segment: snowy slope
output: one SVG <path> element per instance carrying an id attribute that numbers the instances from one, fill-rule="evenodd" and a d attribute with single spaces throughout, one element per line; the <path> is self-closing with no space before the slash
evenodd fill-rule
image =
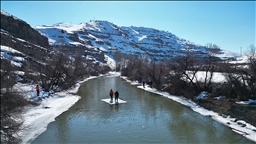
<path id="1" fill-rule="evenodd" d="M 12 65 L 19 67 L 22 67 L 22 63 L 24 60 L 25 55 L 22 53 L 12 48 L 7 46 L 2 46 L 1 44 L 1 60 L 4 59 L 10 60 Z M 19 56 L 16 55 L 18 54 Z"/>
<path id="2" fill-rule="evenodd" d="M 111 57 L 111 51 L 119 50 L 123 53 L 132 54 L 136 54 L 142 57 L 146 56 L 150 58 L 160 59 L 182 55 L 184 53 L 188 52 L 188 47 L 190 52 L 199 57 L 203 57 L 206 56 L 206 48 L 203 46 L 195 44 L 187 40 L 180 38 L 173 34 L 169 32 L 164 31 L 160 31 L 152 28 L 138 27 L 131 26 L 129 27 L 118 26 L 112 23 L 105 21 L 101 21 L 98 20 L 85 23 L 75 24 L 69 24 L 59 23 L 54 25 L 48 26 L 35 26 L 34 28 L 42 34 L 48 37 L 50 45 L 54 46 L 62 44 L 63 45 L 77 47 L 77 46 L 92 47 L 99 50 L 104 52 Z M 227 51 L 221 51 L 221 50 L 217 52 L 221 57 L 226 56 Z"/>

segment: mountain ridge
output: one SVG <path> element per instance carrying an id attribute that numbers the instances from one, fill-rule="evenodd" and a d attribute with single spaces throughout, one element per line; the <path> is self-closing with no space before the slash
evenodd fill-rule
<path id="1" fill-rule="evenodd" d="M 210 50 L 206 47 L 189 41 L 181 38 L 169 32 L 162 31 L 152 28 L 129 26 L 131 27 L 119 26 L 107 21 L 96 20 L 92 21 L 78 24 L 59 23 L 51 25 L 34 26 L 33 28 L 40 32 L 43 35 L 47 36 L 51 46 L 63 45 L 77 47 L 75 46 L 90 47 L 90 46 L 105 52 L 109 55 L 110 51 L 117 50 L 123 53 L 132 54 L 136 54 L 142 57 L 148 57 L 157 60 L 172 57 L 180 56 L 188 52 L 199 57 L 203 57 L 207 56 L 207 51 Z M 221 54 L 224 52 L 219 48 L 215 49 L 215 54 Z"/>
<path id="2" fill-rule="evenodd" d="M 134 54 L 141 58 L 147 58 L 153 60 L 158 60 L 167 59 L 178 56 L 181 56 L 185 54 L 192 54 L 196 57 L 207 57 L 207 53 L 209 49 L 203 46 L 178 37 L 170 32 L 153 28 L 130 26 L 120 26 L 104 20 L 92 20 L 88 22 L 83 22 L 79 24 L 59 23 L 48 25 L 31 26 L 24 21 L 8 13 L 1 10 L 1 23 L 12 20 L 17 20 L 17 23 L 10 23 L 10 25 L 18 25 L 17 29 L 21 26 L 20 30 L 13 31 L 12 29 L 8 29 L 12 26 L 1 25 L 1 37 L 6 40 L 1 40 L 1 45 L 11 46 L 16 44 L 10 42 L 6 36 L 9 34 L 11 35 L 7 37 L 13 36 L 45 48 L 50 51 L 53 50 L 61 50 L 74 56 L 77 52 L 88 59 L 104 63 L 109 63 L 109 60 L 114 62 L 114 53 L 117 51 L 128 54 Z M 213 51 L 220 56 L 225 57 L 228 52 L 220 49 L 221 48 L 217 48 Z M 22 52 L 24 48 L 12 47 Z M 29 55 L 38 55 L 31 52 L 26 50 Z M 236 54 L 233 53 L 230 55 L 234 56 Z M 111 67 L 114 68 L 113 64 Z M 26 29 L 24 35 L 24 30 Z"/>

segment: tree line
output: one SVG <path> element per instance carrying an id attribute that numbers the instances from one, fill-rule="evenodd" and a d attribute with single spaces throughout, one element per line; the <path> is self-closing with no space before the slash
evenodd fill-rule
<path id="1" fill-rule="evenodd" d="M 229 98 L 240 100 L 256 99 L 256 63 L 255 46 L 251 45 L 246 53 L 247 61 L 243 63 L 232 63 L 231 60 L 232 59 L 222 60 L 216 57 L 216 51 L 220 48 L 214 44 L 209 44 L 205 46 L 207 47 L 206 51 L 207 57 L 197 57 L 192 53 L 188 47 L 182 56 L 178 56 L 173 58 L 166 59 L 159 61 L 151 61 L 147 58 L 140 58 L 135 55 L 128 55 L 117 52 L 115 53 L 115 57 L 118 62 L 118 68 L 123 76 L 127 76 L 131 80 L 138 80 L 140 83 L 144 78 L 147 82 L 152 81 L 153 85 L 156 89 L 162 90 L 171 93 L 169 94 L 181 95 L 192 99 L 196 96 L 203 91 L 207 91 L 210 96 L 218 96 L 223 95 Z M 213 77 L 216 72 L 221 73 L 225 78 L 225 82 L 218 83 L 213 81 Z M 204 74 L 204 78 L 199 80 L 198 76 L 199 72 Z"/>

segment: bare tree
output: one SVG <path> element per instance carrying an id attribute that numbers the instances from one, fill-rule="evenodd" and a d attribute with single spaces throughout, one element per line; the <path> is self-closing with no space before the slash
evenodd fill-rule
<path id="1" fill-rule="evenodd" d="M 219 49 L 220 50 L 219 46 L 215 45 L 217 44 L 212 44 L 210 43 L 205 46 L 206 47 L 206 51 L 207 55 L 208 56 L 204 62 L 204 66 L 201 68 L 204 70 L 205 74 L 203 89 L 204 90 L 209 91 L 211 88 L 210 87 L 212 83 L 213 74 L 215 69 L 216 69 L 215 59 L 216 51 L 217 53 Z"/>
<path id="2" fill-rule="evenodd" d="M 252 96 L 251 98 L 256 99 L 256 47 L 254 45 L 250 45 L 247 53 L 246 54 L 248 62 L 248 68 L 246 70 L 247 72 L 246 73 L 248 77 L 247 76 L 247 80 L 248 86 L 251 92 Z"/>
<path id="3" fill-rule="evenodd" d="M 182 72 L 183 77 L 184 77 L 189 84 L 193 85 L 196 90 L 199 90 L 200 87 L 198 82 L 197 79 L 196 75 L 199 70 L 200 70 L 201 66 L 198 62 L 194 54 L 190 52 L 190 48 L 189 47 L 186 49 L 186 53 L 181 57 L 176 59 L 177 60 L 176 63 L 178 64 L 178 68 L 180 72 Z"/>
<path id="4" fill-rule="evenodd" d="M 256 74 L 255 59 L 256 61 L 255 54 L 255 48 L 252 44 L 249 48 L 248 52 L 246 54 L 248 62 L 244 65 L 237 65 L 239 64 L 233 65 L 229 65 L 229 67 L 226 67 L 226 72 L 227 70 L 226 77 L 226 78 L 230 86 L 230 91 L 232 92 L 230 96 L 232 96 L 241 100 L 245 100 L 250 99 L 248 98 L 255 99 L 256 97 L 256 87 L 255 80 Z"/>
<path id="5" fill-rule="evenodd" d="M 123 68 L 121 70 L 122 75 L 125 76 L 126 76 L 132 79 L 133 81 L 134 79 L 133 74 L 132 74 L 134 70 L 136 65 L 136 61 L 139 60 L 137 56 L 135 55 L 130 55 L 130 56 L 126 58 L 122 58 L 122 64 L 120 64 L 124 66 L 122 66 Z"/>
<path id="6" fill-rule="evenodd" d="M 74 73 L 73 71 L 74 75 L 75 75 L 80 78 L 81 78 L 85 75 L 87 74 L 86 70 L 91 64 L 91 62 L 84 60 L 84 59 L 81 55 L 77 54 L 74 58 L 73 67 L 74 65 Z"/>
<path id="7" fill-rule="evenodd" d="M 164 68 L 165 66 L 163 62 L 158 62 L 158 63 L 154 61 L 151 61 L 146 67 L 146 72 L 147 76 L 148 76 L 154 85 L 154 87 L 158 88 L 156 89 L 161 89 L 162 87 L 163 76 Z"/>
<path id="8" fill-rule="evenodd" d="M 4 88 L 8 91 L 11 91 L 12 89 L 12 88 L 16 82 L 17 75 L 14 73 L 15 69 L 15 66 L 14 68 L 9 60 L 1 59 L 1 89 Z"/>
<path id="9" fill-rule="evenodd" d="M 1 90 L 0 94 L 1 102 L 1 125 L 0 129 L 1 137 L 1 142 L 8 143 L 6 142 L 10 143 L 19 142 L 19 139 L 18 134 L 19 130 L 23 129 L 23 125 L 22 127 L 23 122 L 22 121 L 18 121 L 17 118 L 21 116 L 17 112 L 21 111 L 23 106 L 28 105 L 29 103 L 22 95 L 12 88 L 16 82 L 17 77 L 14 72 L 15 68 L 11 65 L 10 61 L 6 60 L 1 60 Z M 8 65 L 8 68 L 4 67 Z"/>
<path id="10" fill-rule="evenodd" d="M 54 90 L 54 87 L 58 87 L 62 89 L 64 89 L 68 88 L 74 84 L 76 79 L 73 74 L 74 67 L 71 65 L 73 64 L 71 59 L 64 54 L 60 52 L 59 52 L 52 58 L 54 59 L 50 60 L 46 66 L 41 69 L 45 72 L 43 74 L 42 70 L 40 76 L 41 74 L 42 87 L 43 87 L 45 91 L 49 91 Z"/>

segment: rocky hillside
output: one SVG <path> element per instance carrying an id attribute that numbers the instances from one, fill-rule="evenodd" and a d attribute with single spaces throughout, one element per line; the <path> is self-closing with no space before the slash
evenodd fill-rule
<path id="1" fill-rule="evenodd" d="M 34 28 L 47 37 L 51 46 L 58 47 L 58 46 L 67 47 L 79 48 L 84 47 L 87 51 L 100 52 L 112 57 L 112 52 L 117 50 L 123 53 L 140 55 L 138 56 L 142 57 L 147 57 L 151 59 L 157 59 L 155 60 L 166 58 L 179 56 L 185 53 L 189 52 L 199 57 L 205 57 L 207 49 L 203 46 L 195 44 L 187 40 L 180 38 L 169 32 L 164 31 L 160 31 L 152 28 L 138 27 L 131 26 L 129 27 L 118 26 L 112 23 L 105 21 L 101 21 L 98 20 L 85 23 L 77 24 L 69 24 L 59 23 L 54 25 L 48 26 L 45 25 L 41 26 L 35 26 Z M 221 54 L 223 52 L 219 49 L 215 49 L 215 53 Z"/>
<path id="2" fill-rule="evenodd" d="M 45 89 L 49 89 L 48 80 L 50 79 L 52 80 L 57 76 L 68 78 L 74 81 L 77 79 L 86 75 L 97 75 L 105 72 L 109 70 L 108 64 L 112 63 L 112 67 L 115 63 L 111 59 L 105 60 L 105 55 L 101 52 L 91 50 L 87 51 L 85 46 L 73 48 L 74 47 L 60 45 L 61 49 L 58 49 L 58 46 L 51 46 L 49 43 L 48 38 L 41 34 L 24 21 L 14 16 L 7 13 L 8 12 L 1 11 L 1 30 L 0 28 L 1 39 L 1 87 L 11 87 L 17 82 L 39 82 L 44 84 Z M 8 79 L 12 76 L 12 81 Z M 52 82 L 52 84 L 56 84 L 56 82 Z M 67 53 L 64 53 L 66 49 Z M 78 77 L 72 77 L 73 75 Z M 65 89 L 68 86 L 64 86 Z M 98 62 L 101 60 L 103 62 Z"/>
<path id="3" fill-rule="evenodd" d="M 19 71 L 26 71 L 35 72 L 36 67 L 40 65 L 45 65 L 46 59 L 48 59 L 51 51 L 51 47 L 48 42 L 48 38 L 42 35 L 28 24 L 24 21 L 1 10 L 1 32 L 0 30 L 1 36 L 1 70 L 5 71 L 11 67 L 14 68 L 10 71 L 14 70 Z M 16 73 L 22 77 L 24 77 L 24 74 Z M 10 61 L 11 65 L 8 64 Z"/>
<path id="4" fill-rule="evenodd" d="M 113 70 L 115 66 L 113 59 L 114 52 L 119 51 L 128 54 L 135 54 L 142 58 L 143 57 L 147 57 L 148 59 L 159 60 L 167 58 L 180 56 L 188 52 L 198 57 L 203 57 L 207 56 L 207 52 L 209 49 L 203 46 L 199 45 L 178 37 L 172 33 L 151 28 L 137 27 L 132 26 L 128 27 L 118 26 L 107 21 L 101 21 L 97 20 L 78 24 L 68 24 L 60 23 L 49 26 L 44 25 L 32 27 L 24 21 L 1 10 L 1 45 L 10 47 L 24 54 L 25 59 L 31 59 L 40 63 L 44 63 L 52 51 L 61 51 L 71 56 L 82 55 L 84 59 L 109 65 Z M 219 54 L 227 52 L 225 52 L 218 48 L 216 49 L 210 49 Z"/>
<path id="5" fill-rule="evenodd" d="M 31 43 L 33 43 L 39 45 L 43 47 L 49 47 L 48 39 L 44 36 L 43 36 L 35 30 L 34 29 L 30 27 L 30 25 L 23 21 L 1 10 L 1 29 L 7 31 L 13 36 L 27 41 Z M 2 45 L 2 42 L 1 43 Z"/>

